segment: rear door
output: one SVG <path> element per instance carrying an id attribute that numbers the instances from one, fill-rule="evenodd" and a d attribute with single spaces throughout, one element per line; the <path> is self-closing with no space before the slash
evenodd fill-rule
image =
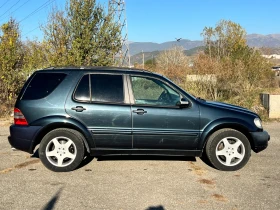
<path id="1" fill-rule="evenodd" d="M 129 100 L 126 93 L 127 89 L 124 83 L 124 76 L 120 74 L 85 74 L 82 78 L 71 96 L 68 97 L 66 105 L 66 110 L 69 115 L 83 123 L 90 131 L 92 135 L 97 148 L 118 148 L 127 149 L 132 148 L 131 123 L 131 108 L 128 102 Z"/>
<path id="2" fill-rule="evenodd" d="M 133 135 L 133 148 L 148 149 L 169 149 L 192 150 L 196 148 L 199 135 L 199 112 L 198 107 L 192 104 L 185 108 L 180 108 L 177 104 L 180 100 L 182 96 L 179 92 L 175 90 L 165 82 L 155 78 L 140 76 L 131 76 L 131 87 L 134 99 L 132 107 Z"/>

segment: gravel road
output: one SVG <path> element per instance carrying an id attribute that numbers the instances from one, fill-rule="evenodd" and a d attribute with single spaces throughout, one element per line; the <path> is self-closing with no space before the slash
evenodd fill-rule
<path id="1" fill-rule="evenodd" d="M 56 209 L 129 209 L 150 210 L 211 209 L 280 209 L 280 123 L 269 123 L 264 125 L 265 129 L 270 133 L 271 137 L 268 148 L 263 152 L 256 154 L 252 152 L 252 156 L 245 168 L 235 172 L 223 172 L 213 169 L 198 158 L 122 156 L 117 156 L 95 159 L 75 171 L 67 173 L 55 173 L 48 170 L 42 165 L 39 159 L 21 151 L 12 151 L 7 140 L 9 131 L 7 126 L 0 126 L 0 209 L 24 210 L 41 209 L 47 210 Z"/>

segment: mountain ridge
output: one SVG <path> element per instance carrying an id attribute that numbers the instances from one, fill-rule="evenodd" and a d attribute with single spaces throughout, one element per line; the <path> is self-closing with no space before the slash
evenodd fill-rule
<path id="1" fill-rule="evenodd" d="M 174 46 L 179 46 L 183 47 L 184 50 L 189 50 L 196 47 L 204 46 L 204 42 L 201 40 L 196 40 L 182 39 L 179 41 L 169 41 L 161 43 L 149 42 L 130 42 L 129 46 L 130 50 L 130 55 L 132 56 L 137 54 L 143 51 L 144 52 L 148 52 L 161 51 L 169 49 Z M 280 34 L 271 34 L 265 35 L 259 34 L 253 33 L 255 34 L 250 34 L 246 35 L 247 43 L 250 47 L 269 47 L 276 48 L 280 47 Z"/>

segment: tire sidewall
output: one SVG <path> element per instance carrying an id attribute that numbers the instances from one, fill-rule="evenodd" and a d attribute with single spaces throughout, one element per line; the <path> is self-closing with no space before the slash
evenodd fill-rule
<path id="1" fill-rule="evenodd" d="M 219 131 L 212 134 L 209 139 L 206 146 L 206 153 L 209 160 L 213 165 L 216 168 L 220 170 L 227 171 L 233 171 L 238 170 L 245 166 L 249 159 L 251 155 L 251 147 L 249 142 L 246 136 L 240 132 L 232 129 L 224 129 Z M 216 148 L 218 144 L 222 139 L 227 137 L 234 137 L 238 139 L 243 143 L 245 150 L 245 154 L 242 161 L 236 165 L 232 166 L 227 166 L 221 163 L 218 159 L 216 155 Z"/>
<path id="2" fill-rule="evenodd" d="M 40 144 L 39 151 L 39 156 L 41 160 L 42 163 L 50 170 L 57 172 L 67 172 L 71 171 L 75 169 L 79 166 L 82 161 L 84 157 L 84 148 L 83 141 L 79 132 L 76 131 L 71 129 L 56 129 L 52 131 L 51 131 L 44 136 Z M 49 142 L 56 137 L 66 137 L 72 140 L 76 147 L 77 153 L 75 158 L 71 164 L 67 166 L 63 167 L 58 167 L 49 162 L 49 161 L 46 156 L 46 148 Z"/>

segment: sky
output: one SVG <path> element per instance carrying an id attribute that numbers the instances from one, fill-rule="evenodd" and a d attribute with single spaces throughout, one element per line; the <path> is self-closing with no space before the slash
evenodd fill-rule
<path id="1" fill-rule="evenodd" d="M 256 33 L 265 35 L 270 34 L 280 34 L 280 0 L 124 0 L 126 7 L 126 13 L 128 37 L 128 41 L 139 42 L 149 42 L 162 43 L 168 41 L 173 41 L 177 38 L 193 40 L 202 40 L 201 33 L 204 27 L 214 27 L 220 19 L 230 20 L 240 24 L 246 30 L 248 34 Z M 64 9 L 66 0 L 0 0 L 0 25 L 8 21 L 11 16 L 19 22 L 21 33 L 23 39 L 36 39 L 40 40 L 44 37 L 39 26 L 45 24 L 49 13 L 54 6 L 60 9 Z M 109 0 L 95 0 L 107 7 Z"/>

